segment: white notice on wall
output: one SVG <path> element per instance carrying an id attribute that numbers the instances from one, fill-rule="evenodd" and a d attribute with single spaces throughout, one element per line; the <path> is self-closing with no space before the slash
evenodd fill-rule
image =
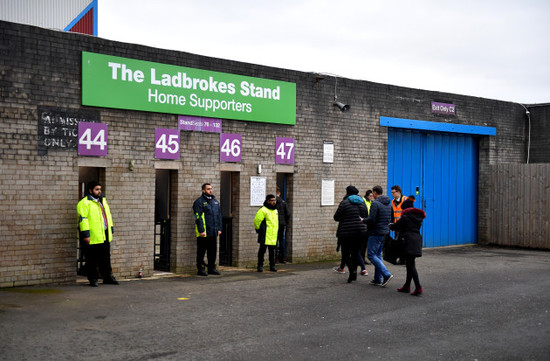
<path id="1" fill-rule="evenodd" d="M 324 142 L 323 153 L 323 163 L 333 163 L 334 161 L 334 143 L 332 142 Z"/>
<path id="2" fill-rule="evenodd" d="M 250 206 L 262 206 L 265 200 L 266 194 L 266 177 L 250 177 Z"/>
<path id="3" fill-rule="evenodd" d="M 321 199 L 321 206 L 333 206 L 334 204 L 334 197 L 335 181 L 333 180 L 322 180 Z"/>

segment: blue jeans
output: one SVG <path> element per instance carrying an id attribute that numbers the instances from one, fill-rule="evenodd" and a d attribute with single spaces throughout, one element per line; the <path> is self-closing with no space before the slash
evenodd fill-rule
<path id="1" fill-rule="evenodd" d="M 382 259 L 382 255 L 384 240 L 384 236 L 372 235 L 368 238 L 367 247 L 367 257 L 370 261 L 375 267 L 374 281 L 382 283 L 382 276 L 387 277 L 391 276 L 391 274 L 385 266 Z"/>

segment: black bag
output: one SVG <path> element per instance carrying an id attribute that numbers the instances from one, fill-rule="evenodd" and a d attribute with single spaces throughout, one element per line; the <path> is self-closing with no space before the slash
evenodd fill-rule
<path id="1" fill-rule="evenodd" d="M 383 260 L 394 265 L 398 264 L 396 259 L 399 258 L 401 251 L 400 253 L 401 246 L 399 241 L 395 239 L 389 234 L 386 234 L 384 239 L 383 254 Z"/>

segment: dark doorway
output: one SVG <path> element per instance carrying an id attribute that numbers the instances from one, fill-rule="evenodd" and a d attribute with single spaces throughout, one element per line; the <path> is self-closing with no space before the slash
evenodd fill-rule
<path id="1" fill-rule="evenodd" d="M 293 173 L 277 173 L 277 185 L 279 188 L 281 193 L 281 197 L 286 201 L 289 207 L 292 215 L 293 211 L 293 188 L 292 183 Z M 292 216 L 286 226 L 285 234 L 286 252 L 286 261 L 292 261 Z"/>
<path id="2" fill-rule="evenodd" d="M 239 172 L 221 172 L 220 183 L 220 193 L 219 197 L 222 211 L 222 233 L 219 239 L 219 264 L 225 266 L 232 266 L 233 262 L 233 248 L 234 244 L 233 240 L 233 236 L 236 232 L 233 225 L 238 223 L 236 220 L 238 216 L 239 180 Z"/>
<path id="3" fill-rule="evenodd" d="M 155 216 L 154 239 L 154 270 L 170 272 L 171 227 L 171 194 L 172 190 L 171 177 L 171 170 L 156 169 L 155 196 Z"/>
<path id="4" fill-rule="evenodd" d="M 88 194 L 87 187 L 89 182 L 95 181 L 101 183 L 104 195 L 106 191 L 106 186 L 104 183 L 104 179 L 105 169 L 96 167 L 79 167 L 79 180 L 77 202 L 78 202 Z M 85 249 L 86 245 L 79 237 L 80 232 L 77 223 L 77 256 L 76 267 L 77 275 L 86 276 L 85 267 Z M 75 206 L 76 209 L 76 202 Z"/>

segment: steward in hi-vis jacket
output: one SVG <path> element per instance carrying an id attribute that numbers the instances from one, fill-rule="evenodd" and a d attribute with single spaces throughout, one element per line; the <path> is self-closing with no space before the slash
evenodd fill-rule
<path id="1" fill-rule="evenodd" d="M 258 254 L 258 261 L 257 272 L 263 272 L 264 257 L 266 248 L 268 249 L 269 255 L 270 271 L 277 272 L 275 265 L 275 250 L 277 242 L 279 224 L 277 207 L 276 206 L 276 197 L 271 194 L 267 195 L 267 196 L 263 206 L 258 210 L 254 219 L 254 224 L 256 231 L 258 234 L 258 243 L 260 244 Z"/>
<path id="2" fill-rule="evenodd" d="M 399 185 L 395 185 L 391 187 L 392 197 L 393 195 L 392 206 L 392 212 L 391 223 L 394 223 L 398 221 L 401 216 L 403 208 L 403 202 L 407 200 L 407 197 L 402 195 L 402 191 Z"/>
<path id="3" fill-rule="evenodd" d="M 112 270 L 110 256 L 110 243 L 112 239 L 113 231 L 113 224 L 112 217 L 108 203 L 101 191 L 101 185 L 97 182 L 93 181 L 88 184 L 88 195 L 83 198 L 77 205 L 77 211 L 79 218 L 79 224 L 80 238 L 84 243 L 84 252 L 86 264 L 86 273 L 91 287 L 98 287 L 98 266 L 102 277 L 104 284 L 119 284 L 112 274 Z"/>

